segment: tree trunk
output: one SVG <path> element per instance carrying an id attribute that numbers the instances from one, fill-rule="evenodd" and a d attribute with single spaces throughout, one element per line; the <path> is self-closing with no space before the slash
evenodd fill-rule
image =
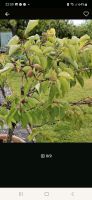
<path id="1" fill-rule="evenodd" d="M 14 135 L 12 137 L 12 142 L 15 143 L 24 143 L 26 142 L 22 139 Z M 7 134 L 0 134 L 0 143 L 3 143 L 4 141 L 7 142 Z"/>
<path id="2" fill-rule="evenodd" d="M 11 143 L 13 134 L 13 132 L 15 128 L 16 124 L 14 123 L 12 123 L 12 128 L 9 129 L 7 140 L 7 143 Z"/>

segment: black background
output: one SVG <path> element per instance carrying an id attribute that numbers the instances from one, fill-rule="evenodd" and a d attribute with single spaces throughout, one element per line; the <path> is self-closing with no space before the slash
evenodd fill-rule
<path id="1" fill-rule="evenodd" d="M 92 187 L 92 144 L 67 144 L 61 143 L 63 144 L 0 144 L 0 187 Z M 50 153 L 54 156 L 50 159 L 41 159 L 40 155 L 46 153 Z"/>
<path id="2" fill-rule="evenodd" d="M 92 18 L 92 10 L 89 8 L 86 9 L 82 8 L 24 8 L 24 7 L 18 8 L 16 9 L 15 7 L 13 8 L 8 7 L 10 8 L 5 8 L 1 10 L 0 14 L 0 18 L 3 19 L 3 18 L 5 19 L 6 18 L 21 19 L 25 18 L 23 19 L 88 19 Z M 85 17 L 83 14 L 83 13 L 85 10 L 89 11 L 89 15 Z M 8 17 L 4 15 L 7 11 L 10 15 Z"/>

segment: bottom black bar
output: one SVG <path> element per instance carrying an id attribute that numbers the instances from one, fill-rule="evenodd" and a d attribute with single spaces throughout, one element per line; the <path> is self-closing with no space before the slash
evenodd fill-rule
<path id="1" fill-rule="evenodd" d="M 92 156 L 92 144 L 66 144 L 62 143 L 64 144 L 0 144 L 0 187 L 92 187 L 92 160 L 91 162 Z M 42 155 L 45 155 L 45 158 L 41 158 Z"/>

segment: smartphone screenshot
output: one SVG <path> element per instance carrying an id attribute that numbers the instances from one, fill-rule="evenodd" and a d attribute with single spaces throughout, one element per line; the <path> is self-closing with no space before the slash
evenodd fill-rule
<path id="1" fill-rule="evenodd" d="M 63 199 L 76 200 L 92 200 L 92 175 L 91 171 L 92 167 L 91 161 L 92 153 L 92 11 L 90 2 L 71 2 L 69 1 L 60 3 L 60 2 L 45 2 L 16 2 L 1 2 L 0 5 L 0 200 L 10 199 L 19 200 L 57 200 Z"/>
<path id="2" fill-rule="evenodd" d="M 92 138 L 91 134 L 92 130 L 91 123 L 91 107 L 92 103 L 91 90 L 92 59 L 92 38 L 91 26 L 92 28 L 91 11 L 87 7 L 87 3 L 77 5 L 83 5 L 81 8 L 74 4 L 74 8 L 71 8 L 72 3 L 67 3 L 65 8 L 57 8 L 39 9 L 31 8 L 30 4 L 24 3 L 5 3 L 5 10 L 1 10 L 0 27 L 0 143 L 61 143 L 92 142 Z"/>

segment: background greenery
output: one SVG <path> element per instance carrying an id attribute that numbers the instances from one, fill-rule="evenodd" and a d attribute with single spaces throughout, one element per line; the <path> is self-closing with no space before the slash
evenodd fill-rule
<path id="1" fill-rule="evenodd" d="M 56 20 L 52 19 L 50 20 L 40 20 L 39 24 L 38 25 L 31 33 L 31 35 L 34 34 L 38 34 L 40 35 L 47 30 L 51 28 L 55 28 L 57 35 L 57 37 L 64 38 L 62 37 L 66 37 L 70 38 L 74 35 L 78 36 L 76 37 L 81 37 L 83 35 L 88 34 L 92 39 L 92 20 L 86 20 L 85 23 L 81 24 L 82 25 L 75 26 L 71 20 Z M 0 31 L 6 31 L 11 30 L 14 36 L 16 34 L 19 35 L 22 39 L 22 35 L 25 28 L 27 26 L 28 20 L 8 20 L 4 19 L 6 20 L 0 20 Z"/>

